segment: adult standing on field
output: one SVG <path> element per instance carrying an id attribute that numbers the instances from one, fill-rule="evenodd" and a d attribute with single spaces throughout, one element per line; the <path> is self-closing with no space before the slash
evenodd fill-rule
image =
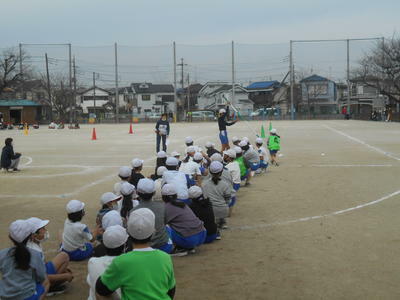
<path id="1" fill-rule="evenodd" d="M 2 150 L 1 159 L 1 168 L 5 169 L 7 171 L 11 169 L 14 171 L 19 171 L 18 166 L 20 160 L 21 154 L 19 153 L 14 153 L 13 146 L 13 139 L 11 138 L 6 138 L 5 141 L 5 145 Z"/>
<path id="2" fill-rule="evenodd" d="M 219 136 L 221 143 L 221 153 L 226 150 L 230 148 L 229 143 L 229 141 L 227 133 L 226 126 L 230 126 L 236 123 L 236 121 L 234 121 L 230 122 L 226 120 L 227 116 L 229 116 L 229 107 L 228 105 L 225 110 L 224 108 L 223 108 L 219 110 L 218 124 L 219 128 Z M 229 105 L 229 101 L 228 104 Z"/>
<path id="3" fill-rule="evenodd" d="M 157 121 L 155 129 L 156 135 L 157 133 L 156 140 L 156 152 L 158 153 L 160 150 L 160 143 L 162 139 L 162 150 L 165 151 L 167 150 L 166 140 L 169 135 L 170 130 L 170 126 L 167 117 L 168 117 L 166 113 L 164 113 L 158 121 Z"/>

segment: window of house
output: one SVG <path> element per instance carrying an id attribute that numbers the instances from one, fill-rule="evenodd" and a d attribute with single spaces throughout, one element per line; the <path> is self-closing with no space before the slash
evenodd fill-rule
<path id="1" fill-rule="evenodd" d="M 321 95 L 327 95 L 328 89 L 328 85 L 326 84 L 311 84 L 309 85 L 308 86 L 308 92 L 309 96 L 314 97 L 320 96 Z"/>
<path id="2" fill-rule="evenodd" d="M 142 101 L 147 101 L 151 100 L 151 95 L 147 94 L 142 94 L 141 97 Z"/>

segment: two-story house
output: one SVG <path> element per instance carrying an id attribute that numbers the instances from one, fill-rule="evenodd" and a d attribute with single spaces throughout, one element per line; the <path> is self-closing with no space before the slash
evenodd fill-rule
<path id="1" fill-rule="evenodd" d="M 299 112 L 309 112 L 315 114 L 330 114 L 338 112 L 338 105 L 336 85 L 333 81 L 318 75 L 313 75 L 305 78 L 300 81 L 302 98 L 299 104 Z"/>

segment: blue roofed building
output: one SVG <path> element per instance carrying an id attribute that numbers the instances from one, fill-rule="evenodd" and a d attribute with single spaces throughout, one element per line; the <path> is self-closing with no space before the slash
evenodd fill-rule
<path id="1" fill-rule="evenodd" d="M 48 105 L 40 102 L 31 100 L 23 99 L 8 99 L 4 100 L 0 99 L 0 113 L 5 123 L 9 123 L 16 124 L 25 123 L 32 124 L 39 123 L 42 119 L 45 112 L 42 110 L 49 106 Z"/>
<path id="2" fill-rule="evenodd" d="M 286 93 L 287 91 L 286 86 L 275 80 L 271 81 L 266 81 L 254 82 L 248 85 L 246 89 L 249 93 L 249 97 L 254 103 L 254 109 L 269 108 L 273 107 L 277 108 L 279 107 L 282 113 L 286 113 L 286 97 Z"/>

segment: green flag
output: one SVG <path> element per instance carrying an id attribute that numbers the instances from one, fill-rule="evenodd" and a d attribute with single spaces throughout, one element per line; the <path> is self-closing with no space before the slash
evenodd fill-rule
<path id="1" fill-rule="evenodd" d="M 272 122 L 270 122 L 269 125 L 269 131 L 271 131 L 273 127 L 272 126 Z"/>
<path id="2" fill-rule="evenodd" d="M 260 137 L 262 138 L 266 138 L 264 127 L 262 124 L 261 128 L 261 132 Z"/>

